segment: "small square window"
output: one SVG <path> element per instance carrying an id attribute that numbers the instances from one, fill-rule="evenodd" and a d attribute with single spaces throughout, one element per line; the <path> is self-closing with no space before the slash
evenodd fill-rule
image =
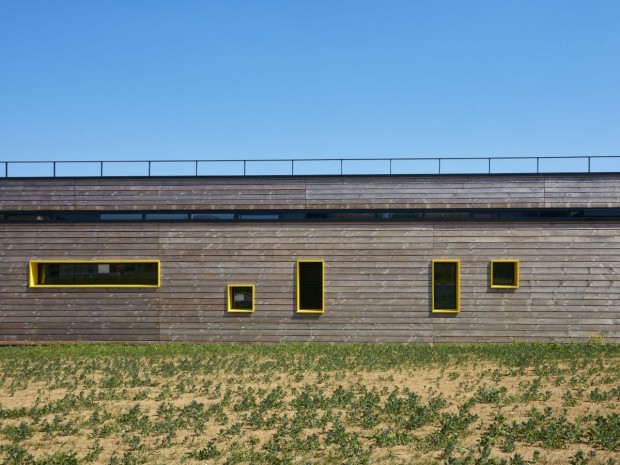
<path id="1" fill-rule="evenodd" d="M 519 287 L 519 260 L 492 260 L 490 272 L 491 276 L 491 288 L 506 289 L 514 289 Z"/>
<path id="2" fill-rule="evenodd" d="M 228 286 L 228 305 L 227 312 L 242 312 L 249 313 L 254 312 L 254 285 L 248 284 L 232 284 Z"/>

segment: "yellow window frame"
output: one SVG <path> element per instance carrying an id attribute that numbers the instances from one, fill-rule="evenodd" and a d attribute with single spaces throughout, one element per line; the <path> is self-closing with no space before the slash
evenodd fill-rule
<path id="1" fill-rule="evenodd" d="M 227 312 L 232 313 L 250 313 L 254 312 L 255 308 L 255 286 L 252 284 L 229 284 L 227 287 Z M 251 288 L 251 308 L 236 308 L 234 302 L 234 292 L 235 288 L 241 288 L 239 287 Z"/>
<path id="2" fill-rule="evenodd" d="M 321 259 L 301 259 L 296 262 L 296 313 L 319 314 L 323 314 L 325 311 L 325 261 Z M 300 269 L 303 263 L 321 263 L 321 308 L 315 309 L 311 309 L 301 308 L 301 297 L 300 274 Z"/>
<path id="3" fill-rule="evenodd" d="M 519 288 L 519 260 L 515 259 L 492 259 L 490 266 L 490 287 L 496 289 L 514 289 Z M 509 263 L 514 264 L 513 275 L 514 273 L 513 280 L 514 284 L 510 285 L 506 284 L 494 284 L 494 265 L 498 263 Z"/>
<path id="4" fill-rule="evenodd" d="M 431 309 L 432 313 L 460 313 L 460 260 L 446 259 L 440 260 L 432 260 L 431 281 L 432 305 Z M 436 303 L 435 292 L 435 265 L 440 263 L 450 263 L 456 265 L 456 308 L 451 309 L 437 308 L 435 307 Z"/>
<path id="5" fill-rule="evenodd" d="M 56 260 L 47 260 L 30 260 L 29 265 L 29 287 L 34 288 L 159 288 L 161 283 L 161 265 L 160 260 L 113 259 L 101 259 L 79 260 L 62 259 Z M 89 264 L 128 263 L 157 264 L 157 284 L 43 284 L 39 283 L 38 268 L 38 264 Z"/>

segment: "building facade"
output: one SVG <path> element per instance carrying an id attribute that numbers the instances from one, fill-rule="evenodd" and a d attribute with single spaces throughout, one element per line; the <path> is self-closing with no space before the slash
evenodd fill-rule
<path id="1" fill-rule="evenodd" d="M 0 182 L 0 343 L 92 341 L 112 342 L 209 341 L 250 342 L 308 341 L 325 342 L 430 342 L 587 341 L 594 338 L 620 343 L 620 174 L 530 174 L 520 175 L 285 176 L 62 178 L 4 178 Z"/>

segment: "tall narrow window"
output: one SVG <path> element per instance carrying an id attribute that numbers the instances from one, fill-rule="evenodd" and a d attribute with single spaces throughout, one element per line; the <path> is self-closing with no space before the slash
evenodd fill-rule
<path id="1" fill-rule="evenodd" d="M 110 287 L 114 288 L 131 287 L 160 287 L 160 262 L 155 260 L 34 260 L 30 262 L 30 287 L 80 287 L 85 288 Z"/>
<path id="2" fill-rule="evenodd" d="M 324 313 L 324 260 L 297 260 L 297 313 Z"/>
<path id="3" fill-rule="evenodd" d="M 514 289 L 519 287 L 519 260 L 492 260 L 490 269 L 491 279 L 491 288 L 508 289 Z"/>
<path id="4" fill-rule="evenodd" d="M 432 312 L 437 313 L 458 313 L 460 310 L 460 262 L 457 260 L 433 260 L 432 265 Z"/>

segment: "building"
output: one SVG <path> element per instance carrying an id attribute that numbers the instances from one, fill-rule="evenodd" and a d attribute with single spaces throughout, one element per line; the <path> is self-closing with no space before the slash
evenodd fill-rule
<path id="1" fill-rule="evenodd" d="M 274 342 L 285 341 L 347 342 L 589 341 L 592 337 L 620 343 L 620 175 L 611 173 L 538 174 L 414 175 L 183 176 L 0 178 L 0 343 L 87 341 L 121 342 L 188 341 Z"/>

